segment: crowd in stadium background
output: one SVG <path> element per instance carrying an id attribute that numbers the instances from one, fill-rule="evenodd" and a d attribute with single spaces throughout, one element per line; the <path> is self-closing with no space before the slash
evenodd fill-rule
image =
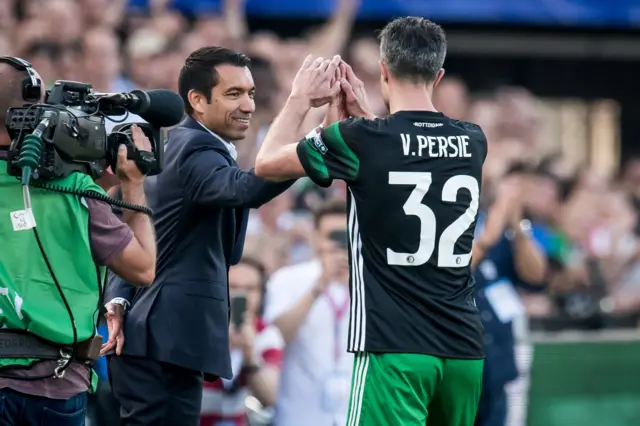
<path id="1" fill-rule="evenodd" d="M 135 89 L 166 88 L 177 92 L 178 75 L 186 57 L 197 48 L 210 45 L 226 46 L 249 54 L 253 61 L 252 72 L 257 86 L 256 107 L 249 138 L 236 143 L 239 164 L 246 169 L 251 168 L 262 137 L 289 93 L 291 81 L 304 57 L 310 53 L 326 57 L 340 52 L 367 86 L 369 99 L 377 114 L 385 114 L 385 106 L 378 92 L 378 49 L 375 36 L 352 38 L 351 33 L 359 0 L 338 0 L 330 19 L 297 38 L 280 39 L 277 30 L 249 33 L 243 0 L 223 0 L 219 14 L 187 17 L 169 7 L 167 0 L 152 0 L 149 15 L 127 11 L 126 0 L 0 0 L 0 54 L 21 57 L 31 62 L 49 85 L 58 79 L 90 82 L 98 92 L 120 92 Z M 596 329 L 614 323 L 633 328 L 640 326 L 640 228 L 638 218 L 640 207 L 640 159 L 627 158 L 619 174 L 607 176 L 573 160 L 541 149 L 545 123 L 540 114 L 540 101 L 524 87 L 503 87 L 481 95 L 468 92 L 464 80 L 448 75 L 436 90 L 434 104 L 448 116 L 477 123 L 486 131 L 490 150 L 484 169 L 483 191 L 488 200 L 495 195 L 506 172 L 522 170 L 517 190 L 511 192 L 514 205 L 521 205 L 539 230 L 537 239 L 553 265 L 543 288 L 519 292 L 532 328 L 555 330 L 565 328 Z M 342 181 L 322 190 L 306 179 L 300 181 L 289 191 L 253 213 L 244 253 L 264 262 L 269 275 L 285 266 L 306 261 L 313 256 L 311 239 L 313 228 L 310 212 L 325 199 L 345 196 Z M 322 121 L 321 115 L 309 115 L 309 129 Z"/>

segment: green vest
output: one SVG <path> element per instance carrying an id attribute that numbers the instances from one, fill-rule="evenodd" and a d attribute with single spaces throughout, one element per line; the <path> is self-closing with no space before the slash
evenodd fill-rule
<path id="1" fill-rule="evenodd" d="M 25 330 L 52 342 L 60 344 L 73 344 L 73 332 L 68 313 L 39 249 L 33 229 L 15 231 L 11 213 L 24 210 L 22 188 L 17 178 L 7 174 L 5 160 L 0 162 L 0 327 Z M 100 296 L 99 285 L 104 282 L 106 268 L 95 266 L 90 245 L 89 212 L 84 200 L 79 196 L 30 187 L 33 214 L 44 250 L 73 313 L 79 342 L 94 337 Z M 79 191 L 92 190 L 104 194 L 103 190 L 87 174 L 73 173 L 67 177 L 48 182 L 53 185 Z M 35 359 L 0 359 L 0 367 L 16 365 L 30 365 Z M 96 382 L 93 374 L 94 388 Z"/>

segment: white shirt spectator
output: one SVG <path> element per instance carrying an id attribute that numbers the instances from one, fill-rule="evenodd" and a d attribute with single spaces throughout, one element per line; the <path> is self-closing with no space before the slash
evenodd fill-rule
<path id="1" fill-rule="evenodd" d="M 353 359 L 353 354 L 347 352 L 349 312 L 349 295 L 347 286 L 337 283 L 329 285 L 325 293 L 317 298 L 307 317 L 300 327 L 297 336 L 285 348 L 281 373 L 279 394 L 274 424 L 280 426 L 340 426 L 346 424 Z M 274 273 L 267 286 L 265 321 L 269 323 L 292 308 L 304 295 L 311 291 L 321 273 L 320 261 L 315 260 L 283 268 Z"/>
<path id="2" fill-rule="evenodd" d="M 230 380 L 219 379 L 212 383 L 208 382 L 204 383 L 200 426 L 247 426 L 245 400 L 250 393 L 248 376 L 241 369 L 243 360 L 241 351 L 233 348 L 231 352 L 232 366 L 234 377 Z M 284 341 L 280 332 L 275 326 L 266 324 L 259 317 L 256 322 L 256 337 L 254 351 L 263 364 L 279 368 L 282 360 L 282 350 L 284 346 Z"/>

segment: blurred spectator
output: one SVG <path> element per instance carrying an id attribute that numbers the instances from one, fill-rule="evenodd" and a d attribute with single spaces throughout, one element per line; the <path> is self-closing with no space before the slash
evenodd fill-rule
<path id="1" fill-rule="evenodd" d="M 346 227 L 347 223 L 345 202 L 333 201 L 322 206 L 315 214 L 315 245 L 317 257 L 311 261 L 284 268 L 276 272 L 269 281 L 265 318 L 276 325 L 283 334 L 286 344 L 275 422 L 279 426 L 321 426 L 345 424 L 347 415 L 353 355 L 346 352 L 349 317 L 348 264 Z"/>
<path id="2" fill-rule="evenodd" d="M 230 332 L 231 356 L 234 376 L 231 380 L 221 379 L 215 382 L 205 382 L 203 394 L 201 426 L 246 426 L 246 413 L 245 400 L 250 394 L 254 395 L 263 406 L 268 407 L 275 404 L 278 386 L 279 371 L 284 343 L 282 335 L 276 326 L 264 324 L 261 311 L 266 280 L 266 272 L 259 262 L 245 257 L 241 262 L 231 268 L 229 274 L 229 287 L 233 311 L 234 298 L 239 296 L 246 300 L 246 308 L 242 325 L 239 330 L 232 323 Z"/>
<path id="3" fill-rule="evenodd" d="M 119 49 L 119 43 L 114 33 L 106 29 L 93 29 L 84 34 L 82 47 L 83 57 L 83 71 L 87 78 L 91 80 L 94 90 L 108 93 L 129 91 L 133 88 L 132 84 L 124 79 L 122 75 L 122 61 Z"/>
<path id="4" fill-rule="evenodd" d="M 447 116 L 456 119 L 461 120 L 467 117 L 469 105 L 467 87 L 463 81 L 455 77 L 444 77 L 434 91 L 434 97 L 433 101 L 436 108 Z"/>
<path id="5" fill-rule="evenodd" d="M 476 301 L 485 330 L 484 341 L 485 345 L 485 362 L 482 394 L 476 419 L 476 426 L 505 426 L 508 412 L 508 403 L 506 385 L 518 377 L 515 354 L 515 339 L 513 329 L 514 321 L 523 318 L 526 313 L 516 289 L 521 288 L 531 289 L 534 285 L 544 284 L 547 272 L 546 256 L 534 239 L 530 222 L 524 218 L 523 197 L 524 170 L 515 170 L 503 178 L 498 186 L 495 198 L 489 207 L 481 213 L 476 230 L 478 236 L 474 242 L 473 263 L 477 266 L 474 271 L 477 294 Z M 487 204 L 485 192 L 483 204 Z"/>

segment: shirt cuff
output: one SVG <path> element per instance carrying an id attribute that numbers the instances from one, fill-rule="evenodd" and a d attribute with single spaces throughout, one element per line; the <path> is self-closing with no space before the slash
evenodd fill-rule
<path id="1" fill-rule="evenodd" d="M 130 302 L 124 298 L 120 297 L 115 297 L 117 298 L 114 298 L 106 304 L 105 303 L 105 307 L 110 304 L 119 304 L 123 306 L 125 312 L 129 309 L 130 305 Z"/>

